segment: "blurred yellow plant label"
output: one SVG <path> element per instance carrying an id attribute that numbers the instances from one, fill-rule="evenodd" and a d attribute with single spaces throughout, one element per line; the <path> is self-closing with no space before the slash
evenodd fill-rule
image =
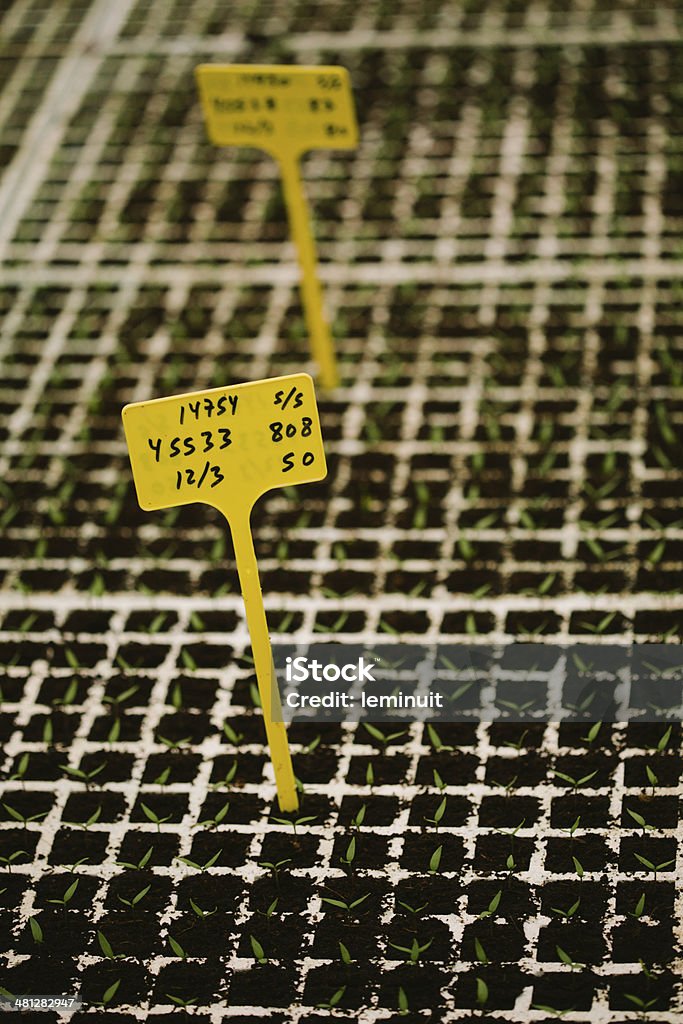
<path id="1" fill-rule="evenodd" d="M 337 66 L 308 67 L 283 65 L 224 65 L 202 64 L 195 69 L 210 140 L 217 145 L 245 145 L 263 148 L 279 158 L 289 155 L 297 157 L 311 148 L 352 148 L 357 145 L 358 134 L 351 88 L 347 69 Z"/>
<path id="2" fill-rule="evenodd" d="M 201 64 L 195 70 L 209 137 L 214 144 L 259 147 L 278 160 L 291 233 L 296 246 L 301 273 L 302 302 L 313 356 L 318 364 L 322 386 L 332 388 L 338 384 L 339 378 L 330 330 L 324 312 L 310 217 L 300 177 L 299 161 L 303 153 L 312 148 L 352 148 L 357 145 L 358 134 L 353 97 L 347 70 L 339 66 L 308 67 L 284 65 L 219 65 Z"/>
<path id="3" fill-rule="evenodd" d="M 297 374 L 131 404 L 122 409 L 123 422 L 139 503 L 147 511 L 198 502 L 208 503 L 223 512 L 229 520 L 249 509 L 264 492 L 277 487 L 320 480 L 326 475 L 326 464 L 312 379 L 308 374 Z"/>
<path id="4" fill-rule="evenodd" d="M 309 375 L 302 373 L 126 405 L 121 413 L 139 502 L 146 511 L 200 502 L 212 505 L 224 514 L 230 526 L 261 701 L 280 807 L 284 811 L 295 811 L 299 805 L 286 731 L 280 709 L 268 631 L 250 525 L 250 514 L 255 501 L 267 491 L 280 486 L 317 481 L 326 476 L 326 464 L 313 383 Z"/>

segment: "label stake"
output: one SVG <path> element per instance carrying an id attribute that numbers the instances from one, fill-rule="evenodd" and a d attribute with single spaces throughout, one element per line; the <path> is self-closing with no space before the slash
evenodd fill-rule
<path id="1" fill-rule="evenodd" d="M 200 502 L 216 507 L 226 518 L 230 528 L 243 598 L 280 809 L 286 812 L 298 809 L 298 799 L 285 726 L 281 719 L 278 690 L 250 523 L 251 511 L 257 499 L 272 488 L 321 480 L 326 474 L 326 464 L 312 379 L 306 374 L 295 374 L 223 388 L 219 388 L 126 405 L 121 413 L 139 504 L 148 511 Z"/>
<path id="2" fill-rule="evenodd" d="M 321 383 L 328 389 L 338 384 L 338 374 L 331 334 L 324 313 L 309 213 L 299 172 L 299 161 L 305 152 L 314 148 L 354 148 L 357 144 L 358 133 L 348 71 L 340 66 L 305 67 L 285 65 L 205 65 L 195 68 L 209 138 L 216 146 L 247 145 L 263 149 L 275 158 L 280 168 L 291 233 L 297 248 L 301 277 L 301 296 L 313 356 L 319 366 Z"/>

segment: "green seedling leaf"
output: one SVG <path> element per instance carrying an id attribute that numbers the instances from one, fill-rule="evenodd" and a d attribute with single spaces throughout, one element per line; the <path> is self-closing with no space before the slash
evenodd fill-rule
<path id="1" fill-rule="evenodd" d="M 653 788 L 658 785 L 658 777 L 650 767 L 649 765 L 645 765 L 645 769 L 648 780 Z"/>
<path id="2" fill-rule="evenodd" d="M 646 1011 L 656 1004 L 657 998 L 653 998 L 647 1001 L 633 994 L 624 993 L 625 998 L 627 999 L 640 1010 L 644 1012 Z"/>
<path id="3" fill-rule="evenodd" d="M 366 769 L 366 775 L 365 777 L 366 785 L 370 786 L 374 785 L 375 778 L 374 774 L 374 770 L 373 766 L 371 762 L 369 762 Z"/>
<path id="4" fill-rule="evenodd" d="M 336 899 L 323 897 L 320 901 L 338 908 L 348 911 L 350 908 L 348 904 L 342 901 Z"/>
<path id="5" fill-rule="evenodd" d="M 658 752 L 663 752 L 667 747 L 671 737 L 672 731 L 672 726 L 669 726 L 658 742 L 656 748 Z"/>
<path id="6" fill-rule="evenodd" d="M 10 777 L 10 781 L 21 780 L 23 779 L 28 768 L 30 756 L 29 753 L 25 752 L 20 759 L 17 767 L 17 771 L 12 775 Z"/>
<path id="7" fill-rule="evenodd" d="M 399 1014 L 403 1016 L 408 1014 L 409 1010 L 409 1004 L 408 999 L 403 987 L 399 986 L 398 993 L 398 1000 Z"/>
<path id="8" fill-rule="evenodd" d="M 204 919 L 211 916 L 217 912 L 217 908 L 212 909 L 214 910 L 208 911 L 204 910 L 190 898 L 189 902 L 192 909 L 199 918 L 203 920 Z"/>
<path id="9" fill-rule="evenodd" d="M 653 830 L 654 826 L 648 825 L 645 820 L 643 816 L 627 807 L 626 810 L 629 815 L 643 831 L 649 831 Z"/>
<path id="10" fill-rule="evenodd" d="M 181 944 L 170 935 L 168 937 L 168 943 L 172 950 L 174 954 L 184 960 L 186 959 L 186 954 Z"/>
<path id="11" fill-rule="evenodd" d="M 446 788 L 446 783 L 444 782 L 437 769 L 433 769 L 433 774 L 434 784 L 437 789 L 441 792 Z"/>
<path id="12" fill-rule="evenodd" d="M 250 942 L 254 958 L 261 964 L 265 964 L 269 962 L 265 955 L 263 948 L 258 940 L 252 935 L 250 935 Z"/>
<path id="13" fill-rule="evenodd" d="M 438 806 L 432 819 L 427 818 L 424 820 L 429 823 L 434 824 L 437 828 L 444 816 L 447 804 L 447 797 L 444 796 Z"/>
<path id="14" fill-rule="evenodd" d="M 642 893 L 633 911 L 634 912 L 628 912 L 629 916 L 633 916 L 635 918 L 640 918 L 644 912 L 646 899 L 645 894 L 646 893 Z"/>
<path id="15" fill-rule="evenodd" d="M 329 1001 L 317 1004 L 317 1008 L 333 1009 L 341 1000 L 346 990 L 346 986 L 342 986 L 330 997 Z"/>
<path id="16" fill-rule="evenodd" d="M 551 908 L 552 912 L 557 914 L 567 919 L 573 917 L 577 911 L 579 907 L 580 903 L 580 897 L 573 905 L 566 910 L 561 910 L 563 909 L 553 907 Z"/>
<path id="17" fill-rule="evenodd" d="M 427 902 L 419 906 L 415 907 L 409 904 L 399 900 L 397 901 L 399 905 L 413 914 L 418 914 L 428 906 Z"/>
<path id="18" fill-rule="evenodd" d="M 101 1002 L 103 1006 L 105 1006 L 112 1001 L 121 984 L 121 980 L 117 979 L 103 994 Z"/>
<path id="19" fill-rule="evenodd" d="M 76 879 L 67 889 L 64 893 L 61 899 L 49 900 L 46 902 L 66 906 L 70 901 L 74 895 L 78 887 L 79 879 Z"/>
<path id="20" fill-rule="evenodd" d="M 558 945 L 556 945 L 556 952 L 558 957 L 563 963 L 572 968 L 576 968 L 580 966 L 580 965 L 574 962 L 567 952 Z"/>
<path id="21" fill-rule="evenodd" d="M 362 825 L 364 821 L 366 813 L 367 805 L 363 803 L 356 815 L 352 820 L 352 825 L 359 829 Z"/>
<path id="22" fill-rule="evenodd" d="M 476 978 L 476 1001 L 479 1007 L 484 1007 L 489 997 L 489 990 L 485 981 L 480 978 Z"/>
<path id="23" fill-rule="evenodd" d="M 350 866 L 355 858 L 356 852 L 356 839 L 353 835 L 348 845 L 346 851 L 345 856 L 340 858 L 341 862 Z"/>
<path id="24" fill-rule="evenodd" d="M 44 939 L 43 931 L 39 922 L 36 917 L 30 917 L 28 921 L 31 933 L 34 943 L 39 944 L 43 943 Z"/>
<path id="25" fill-rule="evenodd" d="M 587 734 L 583 739 L 590 744 L 594 742 L 598 735 L 602 726 L 602 722 L 595 722 Z"/>
<path id="26" fill-rule="evenodd" d="M 430 873 L 434 873 L 438 872 L 441 860 L 443 848 L 443 845 L 439 845 L 431 855 L 428 869 Z"/>
<path id="27" fill-rule="evenodd" d="M 451 752 L 455 748 L 443 744 L 436 729 L 430 724 L 427 725 L 427 730 L 430 741 L 436 752 Z"/>
<path id="28" fill-rule="evenodd" d="M 113 960 L 122 958 L 123 954 L 115 954 L 111 945 L 102 932 L 98 930 L 97 935 L 98 943 L 103 954 L 106 957 Z"/>
<path id="29" fill-rule="evenodd" d="M 478 915 L 478 919 L 484 919 L 495 915 L 502 896 L 502 890 L 498 890 L 490 902 L 487 909 Z"/>
<path id="30" fill-rule="evenodd" d="M 483 964 L 489 964 L 489 959 L 484 948 L 479 939 L 475 937 L 474 943 L 475 947 L 475 954 L 479 962 Z"/>
<path id="31" fill-rule="evenodd" d="M 350 965 L 354 962 L 351 957 L 350 953 L 346 945 L 339 940 L 338 943 L 342 962 L 346 965 Z"/>
<path id="32" fill-rule="evenodd" d="M 349 909 L 352 910 L 361 905 L 370 895 L 370 893 L 368 893 L 363 896 L 349 904 Z"/>
<path id="33" fill-rule="evenodd" d="M 572 858 L 575 870 L 580 879 L 584 876 L 584 869 L 581 863 L 577 858 L 573 856 Z"/>

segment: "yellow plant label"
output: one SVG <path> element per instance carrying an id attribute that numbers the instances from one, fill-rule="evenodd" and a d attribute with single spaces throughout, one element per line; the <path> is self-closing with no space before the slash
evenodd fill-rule
<path id="1" fill-rule="evenodd" d="M 297 374 L 126 405 L 122 415 L 139 503 L 144 510 L 162 509 L 198 501 L 215 506 L 229 519 L 251 507 L 264 492 L 277 487 L 320 480 L 326 475 L 326 464 L 312 379 L 308 374 Z"/>
<path id="2" fill-rule="evenodd" d="M 298 156 L 311 148 L 352 148 L 357 145 L 358 133 L 348 71 L 340 66 L 307 67 L 283 65 L 223 65 L 203 64 L 196 67 L 196 75 L 210 140 L 217 145 L 247 145 L 266 149 L 278 158 L 288 155 Z"/>
<path id="3" fill-rule="evenodd" d="M 250 514 L 255 501 L 267 491 L 280 486 L 317 481 L 326 476 L 326 465 L 312 378 L 302 373 L 126 405 L 121 413 L 139 502 L 146 511 L 200 502 L 214 506 L 227 517 L 232 536 L 280 807 L 284 811 L 295 811 L 299 805 L 285 726 L 282 722 L 267 625 L 250 525 Z"/>

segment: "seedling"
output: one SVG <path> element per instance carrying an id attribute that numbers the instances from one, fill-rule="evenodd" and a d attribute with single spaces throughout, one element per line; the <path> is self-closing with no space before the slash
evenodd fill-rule
<path id="1" fill-rule="evenodd" d="M 481 1009 L 485 1006 L 489 998 L 489 991 L 488 986 L 484 980 L 478 977 L 476 979 L 476 1000 L 477 1004 Z"/>
<path id="2" fill-rule="evenodd" d="M 626 808 L 628 814 L 642 830 L 643 835 L 648 831 L 654 831 L 655 827 L 646 823 L 644 817 L 638 813 L 628 808 Z"/>
<path id="3" fill-rule="evenodd" d="M 419 906 L 415 907 L 405 902 L 398 900 L 398 904 L 405 909 L 411 914 L 416 915 L 426 908 L 429 904 L 426 902 Z"/>
<path id="4" fill-rule="evenodd" d="M 561 830 L 566 832 L 569 834 L 570 840 L 573 840 L 575 833 L 579 827 L 581 818 L 579 814 L 572 824 L 569 828 Z"/>
<path id="5" fill-rule="evenodd" d="M 147 819 L 156 825 L 158 834 L 160 831 L 160 825 L 170 820 L 171 815 L 161 818 L 150 808 L 141 801 L 141 808 Z"/>
<path id="6" fill-rule="evenodd" d="M 575 871 L 580 880 L 582 879 L 585 873 L 583 866 L 576 856 L 572 856 L 572 859 L 574 866 Z"/>
<path id="7" fill-rule="evenodd" d="M 151 884 L 149 884 L 141 890 L 130 900 L 125 899 L 124 897 L 118 896 L 120 902 L 132 909 L 143 900 L 151 888 Z"/>
<path id="8" fill-rule="evenodd" d="M 502 895 L 502 890 L 498 890 L 490 902 L 487 909 L 479 914 L 477 919 L 480 920 L 494 916 L 499 906 Z"/>
<path id="9" fill-rule="evenodd" d="M 46 901 L 49 903 L 66 907 L 73 897 L 79 885 L 79 879 L 76 879 L 65 891 L 63 895 L 60 899 L 53 899 Z"/>
<path id="10" fill-rule="evenodd" d="M 228 812 L 230 806 L 230 802 L 226 801 L 213 818 L 204 820 L 197 823 L 195 827 L 212 828 L 220 824 L 225 818 Z"/>
<path id="11" fill-rule="evenodd" d="M 345 855 L 340 858 L 341 862 L 350 867 L 352 865 L 356 855 L 356 837 L 353 835 L 347 847 Z"/>
<path id="12" fill-rule="evenodd" d="M 490 962 L 487 954 L 482 944 L 479 939 L 475 937 L 474 943 L 475 947 L 475 954 L 478 961 L 483 964 L 487 964 Z"/>
<path id="13" fill-rule="evenodd" d="M 305 816 L 292 819 L 285 819 L 273 817 L 271 820 L 276 823 L 283 825 L 289 825 L 292 827 L 294 835 L 297 835 L 297 828 L 302 825 L 312 822 L 316 820 L 316 816 Z"/>
<path id="14" fill-rule="evenodd" d="M 168 937 L 168 943 L 174 955 L 184 960 L 187 958 L 187 954 L 180 943 L 170 935 Z"/>
<path id="15" fill-rule="evenodd" d="M 346 945 L 338 939 L 338 944 L 340 952 L 340 956 L 342 961 L 345 965 L 350 965 L 355 962 L 352 958 L 348 949 Z"/>
<path id="16" fill-rule="evenodd" d="M 268 959 L 265 955 L 264 949 L 258 940 L 253 935 L 249 935 L 253 955 L 259 964 L 268 964 Z"/>
<path id="17" fill-rule="evenodd" d="M 316 1004 L 316 1008 L 334 1009 L 342 999 L 346 990 L 346 986 L 342 986 L 334 992 L 334 993 L 327 1002 L 323 1002 Z"/>
<path id="18" fill-rule="evenodd" d="M 628 993 L 624 993 L 625 998 L 629 1000 L 640 1012 L 646 1012 L 654 1006 L 657 1002 L 657 997 L 647 1000 L 645 1000 L 636 995 Z"/>
<path id="19" fill-rule="evenodd" d="M 269 919 L 276 913 L 279 901 L 279 897 L 276 897 L 269 905 L 264 912 L 256 911 L 267 919 Z"/>
<path id="20" fill-rule="evenodd" d="M 385 735 L 380 729 L 370 723 L 363 722 L 363 725 L 367 732 L 377 741 L 381 743 L 385 751 L 389 743 L 406 735 L 406 730 L 390 733 Z"/>
<path id="21" fill-rule="evenodd" d="M 259 866 L 267 868 L 272 874 L 277 884 L 279 881 L 279 875 L 281 867 L 284 865 L 291 862 L 291 858 L 287 858 L 276 862 L 259 862 Z"/>
<path id="22" fill-rule="evenodd" d="M 558 908 L 552 907 L 550 911 L 565 919 L 570 919 L 577 913 L 581 900 L 580 898 L 566 910 Z"/>
<path id="23" fill-rule="evenodd" d="M 209 868 L 215 865 L 222 852 L 222 847 L 205 863 L 202 865 L 185 857 L 176 857 L 177 860 L 203 873 L 205 871 Z"/>
<path id="24" fill-rule="evenodd" d="M 192 909 L 197 916 L 203 921 L 217 912 L 217 907 L 210 911 L 203 909 L 190 898 L 189 902 Z"/>
<path id="25" fill-rule="evenodd" d="M 348 913 L 350 913 L 365 902 L 365 900 L 371 895 L 368 893 L 363 896 L 351 902 L 347 902 L 337 899 L 322 897 L 321 901 L 337 908 L 345 910 Z"/>
<path id="26" fill-rule="evenodd" d="M 129 862 L 117 862 L 118 865 L 133 870 L 142 870 L 145 868 L 151 857 L 153 852 L 153 846 L 150 846 L 137 864 Z"/>
<path id="27" fill-rule="evenodd" d="M 599 772 L 596 770 L 578 779 L 576 779 L 567 774 L 555 770 L 550 772 L 551 774 L 570 784 L 575 792 L 581 786 L 585 784 L 595 777 Z"/>
<path id="28" fill-rule="evenodd" d="M 504 747 L 508 747 L 515 750 L 520 753 L 522 748 L 524 744 L 524 741 L 530 730 L 525 729 L 522 733 L 518 741 L 514 742 L 508 741 L 503 744 Z"/>
<path id="29" fill-rule="evenodd" d="M 187 736 L 175 741 L 167 738 L 158 733 L 156 739 L 163 745 L 172 751 L 177 750 L 191 742 L 191 736 Z"/>
<path id="30" fill-rule="evenodd" d="M 669 743 L 671 737 L 672 731 L 672 726 L 670 725 L 663 734 L 660 738 L 656 746 L 656 750 L 661 753 L 665 750 Z"/>
<path id="31" fill-rule="evenodd" d="M 224 786 L 228 787 L 233 781 L 237 772 L 238 764 L 237 759 L 235 759 L 229 769 L 224 778 L 215 783 L 212 784 L 208 787 L 213 790 Z"/>
<path id="32" fill-rule="evenodd" d="M 232 727 L 229 722 L 226 721 L 223 725 L 223 732 L 229 742 L 236 746 L 239 745 L 244 738 L 244 734 L 236 732 Z"/>
<path id="33" fill-rule="evenodd" d="M 166 767 L 153 781 L 154 784 L 163 787 L 167 785 L 171 772 L 171 767 Z"/>
<path id="34" fill-rule="evenodd" d="M 425 821 L 429 824 L 433 824 L 435 828 L 435 831 L 437 831 L 445 813 L 447 802 L 447 797 L 444 795 L 435 812 L 433 818 L 425 818 Z"/>
<path id="35" fill-rule="evenodd" d="M 359 830 L 364 821 L 367 807 L 367 805 L 363 803 L 360 809 L 352 820 L 351 824 L 358 830 Z"/>
<path id="36" fill-rule="evenodd" d="M 271 753 L 280 808 L 284 813 L 298 810 L 298 797 L 286 734 L 273 673 L 273 660 L 250 524 L 251 513 L 256 500 L 271 489 L 323 479 L 327 472 L 312 379 L 305 373 L 126 405 L 122 417 L 140 507 L 148 511 L 166 509 L 175 516 L 180 506 L 199 501 L 213 506 L 227 519 L 232 536 L 258 682 L 254 703 L 260 704 Z M 192 669 L 193 656 L 185 649 L 185 663 Z M 218 96 L 222 95 L 219 75 Z"/>
<path id="37" fill-rule="evenodd" d="M 122 980 L 118 979 L 103 992 L 102 998 L 99 1002 L 95 1001 L 94 1005 L 106 1006 L 112 1001 L 120 986 Z"/>
<path id="38" fill-rule="evenodd" d="M 43 930 L 37 918 L 33 917 L 29 917 L 28 922 L 33 940 L 35 944 L 42 944 L 44 940 L 44 935 Z"/>
<path id="39" fill-rule="evenodd" d="M 652 787 L 652 795 L 654 796 L 656 788 L 659 782 L 658 777 L 648 764 L 645 767 L 645 771 L 649 782 Z"/>
<path id="40" fill-rule="evenodd" d="M 139 685 L 133 685 L 117 696 L 106 696 L 102 698 L 102 703 L 111 705 L 114 708 L 118 710 L 121 706 L 124 703 L 137 693 L 139 689 Z"/>
<path id="41" fill-rule="evenodd" d="M 434 784 L 437 789 L 442 792 L 446 789 L 446 784 L 437 770 L 438 769 L 433 769 L 433 774 Z"/>
<path id="42" fill-rule="evenodd" d="M 430 741 L 436 752 L 451 752 L 455 749 L 451 746 L 447 745 L 442 742 L 436 729 L 430 724 L 427 725 L 427 730 Z"/>
<path id="43" fill-rule="evenodd" d="M 97 935 L 98 943 L 103 954 L 107 958 L 112 960 L 123 959 L 126 954 L 115 954 L 111 945 L 102 932 L 98 930 Z"/>
<path id="44" fill-rule="evenodd" d="M 628 916 L 631 916 L 638 919 L 642 916 L 645 908 L 645 904 L 646 900 L 645 893 L 642 893 L 637 902 L 635 906 L 633 911 L 627 911 Z"/>
<path id="45" fill-rule="evenodd" d="M 645 867 L 654 874 L 655 880 L 659 871 L 661 871 L 675 863 L 675 858 L 656 864 L 645 857 L 637 853 L 634 853 L 635 858 Z"/>
<path id="46" fill-rule="evenodd" d="M 599 721 L 593 724 L 586 736 L 582 737 L 583 740 L 589 744 L 587 745 L 592 745 L 597 738 L 603 723 Z"/>
<path id="47" fill-rule="evenodd" d="M 407 996 L 404 989 L 400 986 L 398 990 L 398 1001 L 399 1015 L 404 1016 L 409 1013 L 409 1004 Z"/>
<path id="48" fill-rule="evenodd" d="M 417 938 L 414 938 L 410 947 L 406 947 L 389 942 L 388 945 L 397 950 L 408 954 L 409 958 L 412 963 L 417 963 L 422 953 L 429 949 L 433 942 L 433 937 L 424 944 L 419 943 Z"/>
<path id="49" fill-rule="evenodd" d="M 62 698 L 56 698 L 52 701 L 52 705 L 55 707 L 72 705 L 75 701 L 78 693 L 78 683 L 76 679 L 72 679 L 67 688 Z"/>
<path id="50" fill-rule="evenodd" d="M 198 997 L 193 997 L 186 999 L 169 993 L 165 993 L 166 997 L 176 1005 L 184 1008 L 196 1004 L 198 1001 Z"/>
<path id="51" fill-rule="evenodd" d="M 439 869 L 443 850 L 443 845 L 439 845 L 430 857 L 428 869 L 429 873 L 437 873 Z"/>
<path id="52" fill-rule="evenodd" d="M 16 850 L 7 857 L 0 856 L 0 863 L 5 864 L 11 873 L 11 865 L 22 856 L 29 857 L 28 851 L 20 850 Z"/>
<path id="53" fill-rule="evenodd" d="M 9 781 L 23 781 L 25 775 L 28 768 L 30 756 L 28 752 L 25 752 L 20 759 L 17 768 L 16 772 L 9 777 Z"/>
<path id="54" fill-rule="evenodd" d="M 556 952 L 559 960 L 573 970 L 581 970 L 585 965 L 573 961 L 567 952 L 558 945 L 556 945 Z"/>
<path id="55" fill-rule="evenodd" d="M 25 816 L 20 812 L 11 806 L 3 802 L 2 805 L 13 820 L 20 822 L 25 829 L 28 823 L 41 820 L 47 816 L 48 811 L 41 812 L 35 815 Z"/>
<path id="56" fill-rule="evenodd" d="M 59 765 L 60 768 L 73 778 L 77 779 L 84 782 L 88 785 L 105 769 L 107 762 L 104 762 L 89 772 L 67 765 Z"/>

